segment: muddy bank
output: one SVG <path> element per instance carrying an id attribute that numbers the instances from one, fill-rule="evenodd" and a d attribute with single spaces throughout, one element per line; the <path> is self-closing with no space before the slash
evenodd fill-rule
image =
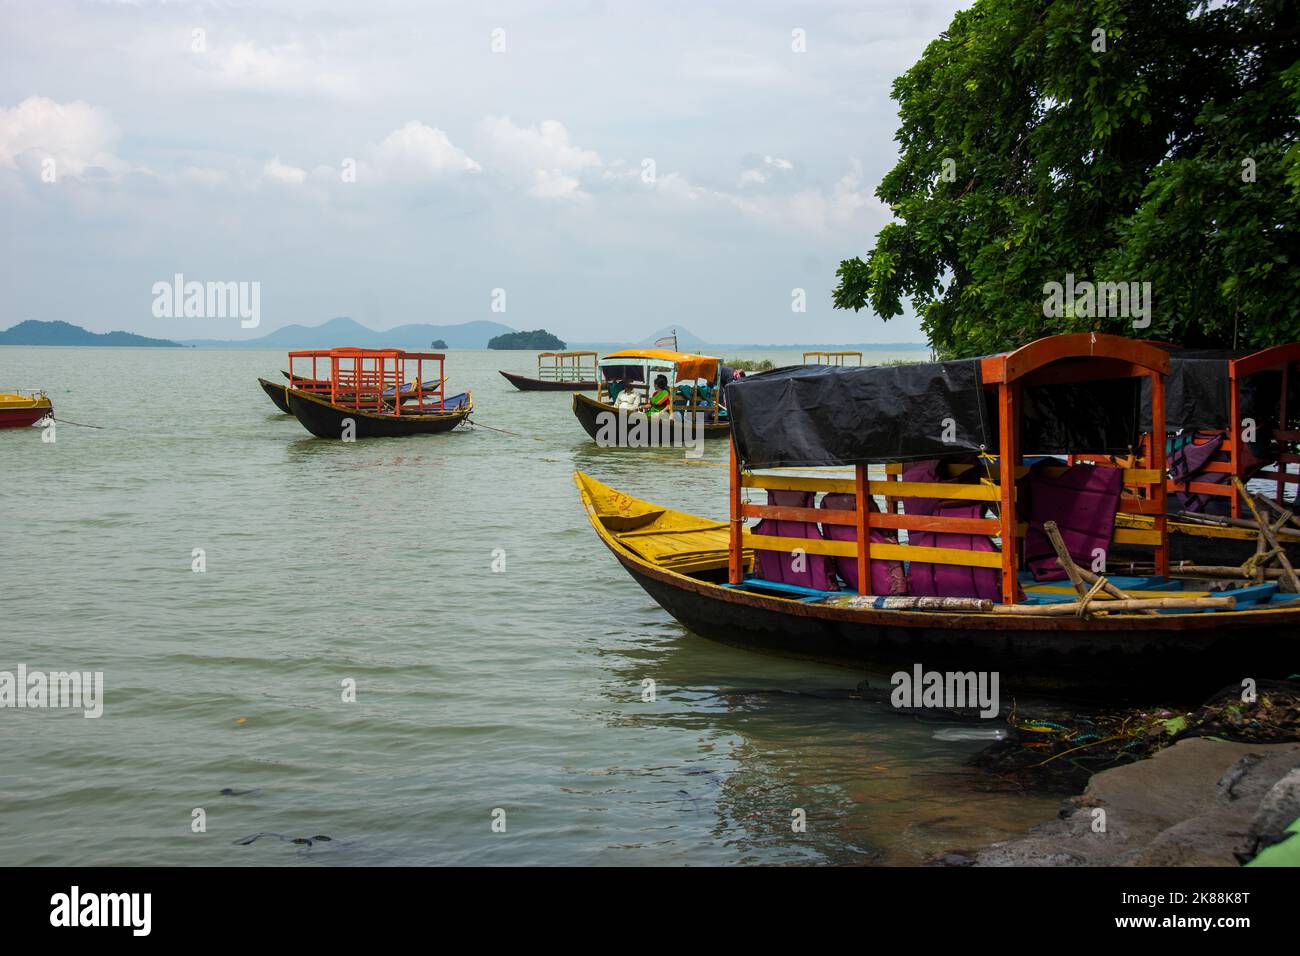
<path id="1" fill-rule="evenodd" d="M 1060 819 L 1037 827 L 1023 838 L 993 845 L 966 857 L 955 855 L 939 862 L 1000 866 L 1237 866 L 1265 844 L 1282 838 L 1282 832 L 1300 813 L 1300 743 L 1266 744 L 1232 742 L 1195 737 L 1181 740 L 1145 759 L 1093 775 L 1083 794 L 1064 801 Z"/>

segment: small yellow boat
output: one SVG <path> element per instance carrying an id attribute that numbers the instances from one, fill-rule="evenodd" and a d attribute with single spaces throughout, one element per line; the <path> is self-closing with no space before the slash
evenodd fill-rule
<path id="1" fill-rule="evenodd" d="M 45 417 L 53 414 L 52 402 L 42 390 L 24 392 L 0 393 L 0 428 L 17 428 L 31 426 Z"/>

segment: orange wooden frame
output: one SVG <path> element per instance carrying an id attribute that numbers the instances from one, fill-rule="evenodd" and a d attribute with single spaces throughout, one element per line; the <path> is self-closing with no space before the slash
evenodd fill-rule
<path id="1" fill-rule="evenodd" d="M 303 387 L 294 367 L 295 360 L 311 360 L 312 374 L 307 381 L 318 383 L 315 393 L 323 395 L 325 390 L 320 383 L 327 385 L 330 402 L 344 407 L 394 416 L 428 414 L 445 410 L 445 353 L 412 352 L 396 349 L 337 348 L 328 350 L 289 351 L 289 383 L 291 388 Z M 437 378 L 435 384 L 426 390 L 423 368 L 424 362 L 437 363 Z M 407 387 L 407 375 L 413 364 L 415 371 L 413 387 Z M 326 363 L 327 376 L 322 377 L 318 362 Z"/>
<path id="2" fill-rule="evenodd" d="M 1017 515 L 1016 480 L 1023 472 L 1021 440 L 1021 393 L 1024 385 L 1146 376 L 1152 382 L 1152 418 L 1155 434 L 1165 433 L 1164 380 L 1170 364 L 1167 352 L 1152 344 L 1100 333 L 1077 333 L 1040 339 L 1014 351 L 980 359 L 982 386 L 996 390 L 999 420 L 998 486 L 932 485 L 897 481 L 897 475 L 887 474 L 885 482 L 868 482 L 865 464 L 856 464 L 852 482 L 806 478 L 758 480 L 746 477 L 732 437 L 729 468 L 730 530 L 729 581 L 737 586 L 743 582 L 744 519 L 769 518 L 855 526 L 858 542 L 835 542 L 812 547 L 799 543 L 816 539 L 789 538 L 789 545 L 771 543 L 774 548 L 838 555 L 851 545 L 857 562 L 860 593 L 869 593 L 869 564 L 873 551 L 887 559 L 915 546 L 870 545 L 870 528 L 999 535 L 1003 544 L 996 558 L 1001 575 L 1003 603 L 1014 603 L 1021 594 L 1018 581 L 1020 541 L 1024 528 Z M 914 516 L 870 511 L 865 496 L 875 493 L 889 496 L 961 498 L 996 501 L 1000 513 L 997 519 Z M 807 490 L 854 491 L 858 507 L 851 511 L 744 504 L 741 491 L 745 486 Z M 1149 500 L 1133 509 L 1154 515 L 1156 574 L 1168 574 L 1168 554 L 1164 444 L 1158 442 L 1148 469 L 1131 473 L 1150 480 L 1142 483 Z M 914 548 L 915 560 L 988 566 L 989 553 L 972 551 L 970 558 L 951 555 L 944 549 Z"/>
<path id="3" fill-rule="evenodd" d="M 1232 475 L 1245 482 L 1246 468 L 1241 451 L 1243 428 L 1240 399 L 1241 383 L 1249 376 L 1263 371 L 1276 370 L 1281 371 L 1281 389 L 1276 427 L 1271 432 L 1279 444 L 1300 443 L 1300 432 L 1287 429 L 1288 405 L 1287 394 L 1291 364 L 1300 363 L 1300 343 L 1290 343 L 1268 348 L 1237 359 L 1228 359 L 1229 397 L 1229 423 L 1219 450 L 1227 456 L 1227 461 L 1210 461 L 1205 466 L 1205 471 Z M 1189 481 L 1179 482 L 1168 479 L 1167 491 L 1225 497 L 1230 499 L 1230 514 L 1237 518 L 1243 517 L 1242 502 L 1232 482 L 1220 483 Z M 1267 463 L 1252 477 L 1276 480 L 1276 499 L 1281 502 L 1286 484 L 1300 485 L 1300 475 L 1289 471 L 1288 464 L 1300 464 L 1300 456 L 1281 449 L 1270 470 Z M 1151 435 L 1143 437 L 1143 457 L 1148 461 L 1153 443 Z"/>

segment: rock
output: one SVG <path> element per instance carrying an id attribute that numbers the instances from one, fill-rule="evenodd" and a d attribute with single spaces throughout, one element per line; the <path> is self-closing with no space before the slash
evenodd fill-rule
<path id="1" fill-rule="evenodd" d="M 1239 799 L 1234 789 L 1247 775 L 1253 767 L 1263 759 L 1260 755 L 1252 753 L 1244 756 L 1225 772 L 1216 785 L 1216 792 L 1218 799 L 1222 802 L 1227 803 Z"/>
<path id="2" fill-rule="evenodd" d="M 1248 744 L 1189 738 L 1157 752 L 1153 757 L 1093 775 L 1084 793 L 1064 803 L 1061 817 L 1033 829 L 1024 838 L 992 845 L 975 853 L 976 865 L 1063 866 L 1238 866 L 1234 853 L 1246 842 L 1257 816 L 1264 827 L 1286 826 L 1300 814 L 1300 753 L 1300 743 Z M 1263 816 L 1265 798 L 1273 810 Z"/>
<path id="3" fill-rule="evenodd" d="M 1258 810 L 1250 824 L 1248 834 L 1260 847 L 1273 844 L 1284 838 L 1288 826 L 1300 816 L 1300 767 L 1293 769 L 1274 784 L 1263 797 Z"/>

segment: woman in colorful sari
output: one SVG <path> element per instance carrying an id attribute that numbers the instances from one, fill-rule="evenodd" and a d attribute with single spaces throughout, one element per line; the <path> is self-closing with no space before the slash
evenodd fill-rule
<path id="1" fill-rule="evenodd" d="M 671 406 L 671 394 L 668 388 L 668 382 L 665 375 L 660 374 L 654 378 L 655 391 L 651 395 L 648 407 L 649 413 L 653 415 L 668 411 Z"/>

